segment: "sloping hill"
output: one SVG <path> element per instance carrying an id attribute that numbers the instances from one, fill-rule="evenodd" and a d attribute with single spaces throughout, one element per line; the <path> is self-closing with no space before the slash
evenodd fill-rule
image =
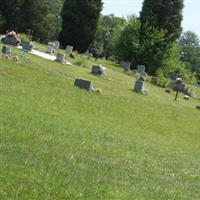
<path id="1" fill-rule="evenodd" d="M 196 110 L 197 100 L 186 101 L 182 99 L 181 94 L 177 102 L 173 101 L 175 95 L 164 93 L 163 89 L 146 83 L 146 87 L 151 91 L 145 96 L 132 92 L 135 77 L 122 73 L 120 69 L 105 61 L 97 61 L 104 64 L 108 69 L 108 78 L 103 78 L 91 75 L 89 67 L 96 61 L 78 56 L 74 63 L 84 63 L 84 67 L 63 65 L 30 55 L 31 64 L 24 64 L 22 59 L 17 63 L 13 63 L 0 58 L 0 114 L 1 118 L 0 157 L 1 162 L 0 169 L 0 199 L 54 199 L 104 199 L 200 199 L 200 192 L 199 188 L 200 182 L 200 112 Z M 73 86 L 74 79 L 79 77 L 93 80 L 95 88 L 102 88 L 102 93 L 98 94 L 85 91 Z"/>

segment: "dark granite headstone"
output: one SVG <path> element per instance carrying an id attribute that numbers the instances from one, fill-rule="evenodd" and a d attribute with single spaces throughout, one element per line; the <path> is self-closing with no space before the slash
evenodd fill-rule
<path id="1" fill-rule="evenodd" d="M 134 91 L 140 93 L 141 93 L 143 89 L 144 81 L 140 80 L 137 80 L 135 83 L 134 87 Z"/>
<path id="2" fill-rule="evenodd" d="M 6 36 L 2 41 L 4 44 L 17 46 L 17 44 L 18 46 L 20 42 L 15 38 L 14 37 L 10 37 Z"/>
<path id="3" fill-rule="evenodd" d="M 100 65 L 96 65 L 92 66 L 92 68 L 91 73 L 95 75 L 102 75 L 106 76 L 107 75 L 106 70 L 105 68 Z"/>
<path id="4" fill-rule="evenodd" d="M 78 88 L 84 89 L 88 91 L 90 91 L 94 90 L 93 85 L 93 83 L 91 81 L 82 79 L 75 79 L 74 85 L 80 87 Z"/>
<path id="5" fill-rule="evenodd" d="M 33 43 L 31 42 L 23 42 L 21 45 L 23 50 L 30 51 L 33 49 Z"/>

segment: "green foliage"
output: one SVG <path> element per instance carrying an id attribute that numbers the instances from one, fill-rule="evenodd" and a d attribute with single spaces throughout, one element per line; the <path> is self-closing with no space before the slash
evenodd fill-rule
<path id="1" fill-rule="evenodd" d="M 147 72 L 152 75 L 155 75 L 156 71 L 162 66 L 161 60 L 162 60 L 166 50 L 165 35 L 164 31 L 160 30 L 157 29 L 159 28 L 151 27 L 146 27 L 146 30 L 145 35 L 141 36 L 141 34 L 139 35 L 140 46 L 139 53 L 140 51 L 139 60 L 139 64 L 145 65 L 147 69 Z M 141 33 L 141 30 L 140 28 L 140 32 Z"/>
<path id="2" fill-rule="evenodd" d="M 183 6 L 183 0 L 170 0 L 166 1 L 160 0 L 154 1 L 156 0 L 145 0 L 143 4 L 142 10 L 140 16 L 141 23 L 140 38 L 141 43 L 143 46 L 143 52 L 141 56 L 143 55 L 143 58 L 141 57 L 143 64 L 148 66 L 148 72 L 153 75 L 154 75 L 157 70 L 162 66 L 161 60 L 166 60 L 163 56 L 169 54 L 166 52 L 168 47 L 171 43 L 175 42 L 180 35 L 181 31 L 182 12 Z M 169 59 L 173 59 L 173 57 Z"/>
<path id="3" fill-rule="evenodd" d="M 2 22 L 1 23 L 1 27 L 0 32 L 4 33 L 7 30 L 13 30 L 20 31 L 22 30 L 23 22 L 23 17 L 21 13 L 24 2 L 24 0 L 14 0 L 4 1 L 2 0 L 0 3 L 0 18 Z"/>
<path id="4" fill-rule="evenodd" d="M 175 72 L 187 83 L 192 84 L 196 83 L 196 79 L 195 78 L 193 73 L 192 75 L 192 72 L 186 69 L 185 70 L 184 63 L 180 61 L 180 51 L 176 43 L 175 43 L 168 45 L 168 46 L 160 62 L 161 66 L 157 71 L 156 73 L 158 78 L 158 85 L 162 86 L 164 87 L 168 85 L 170 80 L 169 80 L 168 76 L 169 72 Z"/>
<path id="5" fill-rule="evenodd" d="M 28 35 L 23 33 L 23 35 L 21 32 L 20 37 L 20 39 L 22 43 L 24 42 L 28 42 L 29 40 L 29 39 Z"/>
<path id="6" fill-rule="evenodd" d="M 165 41 L 165 36 L 163 31 L 159 31 L 157 28 L 151 27 L 146 28 L 146 32 L 144 37 L 141 37 L 140 32 L 141 25 L 140 21 L 136 19 L 132 19 L 120 34 L 116 43 L 115 49 L 115 53 L 117 56 L 119 60 L 127 60 L 131 61 L 134 66 L 141 65 L 145 65 L 149 74 L 155 74 L 156 70 L 160 67 L 161 67 L 161 63 L 160 63 L 165 47 L 164 49 L 165 44 L 164 39 Z"/>
<path id="7" fill-rule="evenodd" d="M 74 49 L 82 53 L 86 51 L 91 43 L 92 43 L 95 37 L 96 32 L 99 18 L 101 10 L 102 10 L 102 1 L 100 0 L 83 0 L 79 1 L 75 0 L 65 0 L 62 12 L 62 30 L 60 34 L 59 39 L 64 48 L 66 45 L 70 45 L 74 46 Z"/>
<path id="8" fill-rule="evenodd" d="M 140 57 L 140 51 L 141 47 L 139 38 L 140 22 L 136 19 L 132 20 L 127 24 L 127 25 L 120 33 L 115 45 L 115 54 L 118 58 L 120 60 L 126 60 L 131 61 L 133 65 L 137 65 L 139 61 Z"/>
<path id="9" fill-rule="evenodd" d="M 114 50 L 115 40 L 118 34 L 123 28 L 126 24 L 127 23 L 125 18 L 117 17 L 112 14 L 111 15 L 101 16 L 99 21 L 96 35 L 95 39 L 91 46 L 91 48 L 93 48 L 97 50 L 98 54 L 102 54 L 106 59 L 110 56 L 114 55 Z"/>
<path id="10" fill-rule="evenodd" d="M 148 27 L 154 27 L 159 29 L 157 30 L 164 30 L 165 34 L 165 38 L 167 43 L 170 42 L 174 42 L 180 35 L 182 30 L 181 28 L 182 16 L 183 4 L 183 0 L 166 0 L 168 1 L 160 0 L 144 0 L 142 11 L 140 15 L 141 25 L 141 34 L 145 34 L 147 26 Z"/>
<path id="11" fill-rule="evenodd" d="M 21 0 L 10 0 L 1 2 L 0 7 L 0 21 L 2 17 L 4 22 L 1 23 L 0 28 L 2 25 L 2 32 L 8 29 L 11 30 L 15 30 L 19 32 L 25 32 L 29 29 L 33 30 L 35 36 L 39 37 L 42 41 L 52 39 L 57 37 L 60 30 L 61 21 L 60 16 L 60 12 L 62 4 L 62 0 L 25 0 L 27 1 Z"/>
<path id="12" fill-rule="evenodd" d="M 197 76 L 199 79 L 200 81 L 200 47 L 199 38 L 194 32 L 188 31 L 183 33 L 178 42 L 182 53 L 182 60 L 185 64 L 185 67 L 189 70 L 197 74 Z"/>

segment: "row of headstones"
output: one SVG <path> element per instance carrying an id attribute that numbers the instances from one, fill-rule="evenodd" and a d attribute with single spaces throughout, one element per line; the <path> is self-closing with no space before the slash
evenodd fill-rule
<path id="1" fill-rule="evenodd" d="M 189 95 L 190 94 L 190 90 L 187 85 L 183 82 L 180 84 L 178 85 L 177 86 L 176 81 L 179 77 L 178 73 L 174 72 L 170 72 L 168 73 L 168 77 L 171 81 L 170 86 L 169 84 L 169 88 L 173 89 L 174 90 L 179 90 L 179 91 L 184 93 L 185 94 Z M 153 84 L 157 84 L 157 77 L 152 77 L 151 81 Z"/>
<path id="2" fill-rule="evenodd" d="M 86 89 L 87 91 L 91 92 L 95 90 L 93 85 L 92 81 L 81 79 L 75 79 L 74 85 L 82 89 Z M 148 90 L 146 89 L 144 89 L 144 81 L 142 78 L 138 80 L 135 83 L 134 87 L 134 91 L 139 93 L 146 94 L 148 93 Z M 96 70 L 97 66 L 93 66 L 92 71 L 91 70 L 92 74 L 94 72 L 93 69 L 94 67 L 95 71 L 96 73 Z M 200 110 L 200 104 L 196 106 L 196 109 Z"/>
<path id="3" fill-rule="evenodd" d="M 21 45 L 23 50 L 27 51 L 31 51 L 32 50 L 34 46 L 32 42 L 31 41 L 23 42 L 22 43 L 19 41 L 14 37 L 10 37 L 6 36 L 7 37 L 3 37 L 1 41 L 3 44 L 7 45 L 11 45 L 16 46 Z"/>
<path id="4" fill-rule="evenodd" d="M 1 52 L 3 57 L 8 60 L 16 62 L 20 59 L 19 58 L 17 55 L 12 55 L 12 48 L 8 46 L 4 46 L 6 45 L 2 46 L 2 50 Z M 19 56 L 24 58 L 24 62 L 26 63 L 30 63 L 28 62 L 30 61 L 28 56 L 25 56 L 25 52 L 22 50 L 20 50 L 20 52 Z"/>
<path id="5" fill-rule="evenodd" d="M 148 74 L 144 71 L 146 70 L 145 66 L 141 65 L 138 65 L 136 70 L 133 70 L 134 73 L 144 77 L 145 78 L 146 78 Z M 131 62 L 127 61 L 122 61 L 121 60 L 120 65 L 124 70 L 126 72 L 130 70 L 131 66 Z"/>
<path id="6" fill-rule="evenodd" d="M 11 55 L 12 51 L 12 48 L 9 46 L 4 45 L 2 48 L 2 54 L 5 55 Z M 65 54 L 59 53 L 57 53 L 56 61 L 62 63 L 66 62 L 65 61 Z M 23 49 L 24 51 L 24 48 Z"/>
<path id="7" fill-rule="evenodd" d="M 48 43 L 48 47 L 47 51 L 49 54 L 53 54 L 55 50 L 55 49 L 59 49 L 60 45 L 59 41 L 53 41 L 55 42 L 50 42 Z M 66 48 L 66 53 L 72 53 L 74 48 L 73 46 L 67 45 Z"/>
<path id="8" fill-rule="evenodd" d="M 84 89 L 88 91 L 94 91 L 94 89 L 92 81 L 81 79 L 75 79 L 74 85 L 80 87 L 78 88 Z M 107 76 L 106 68 L 101 65 L 94 65 L 93 67 L 92 65 L 91 73 L 95 75 L 103 76 Z"/>

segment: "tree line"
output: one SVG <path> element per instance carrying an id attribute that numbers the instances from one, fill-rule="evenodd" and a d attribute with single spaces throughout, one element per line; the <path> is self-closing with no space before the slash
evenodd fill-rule
<path id="1" fill-rule="evenodd" d="M 79 52 L 82 53 L 89 49 L 98 56 L 117 61 L 124 60 L 130 61 L 134 66 L 141 65 L 145 65 L 149 74 L 158 76 L 164 79 L 169 71 L 175 71 L 187 79 L 191 79 L 192 73 L 196 73 L 197 78 L 200 74 L 200 46 L 198 36 L 194 33 L 189 31 L 181 35 L 182 31 L 181 24 L 183 18 L 182 13 L 184 6 L 183 0 L 144 0 L 141 13 L 139 17 L 131 16 L 127 18 L 117 17 L 113 15 L 103 16 L 101 13 L 103 6 L 102 0 L 12 0 L 7 1 L 2 1 L 0 5 L 0 32 L 4 32 L 7 30 L 15 30 L 19 32 L 25 32 L 29 29 L 33 30 L 35 36 L 39 36 L 42 41 L 57 39 L 61 42 L 62 46 L 71 45 Z"/>

